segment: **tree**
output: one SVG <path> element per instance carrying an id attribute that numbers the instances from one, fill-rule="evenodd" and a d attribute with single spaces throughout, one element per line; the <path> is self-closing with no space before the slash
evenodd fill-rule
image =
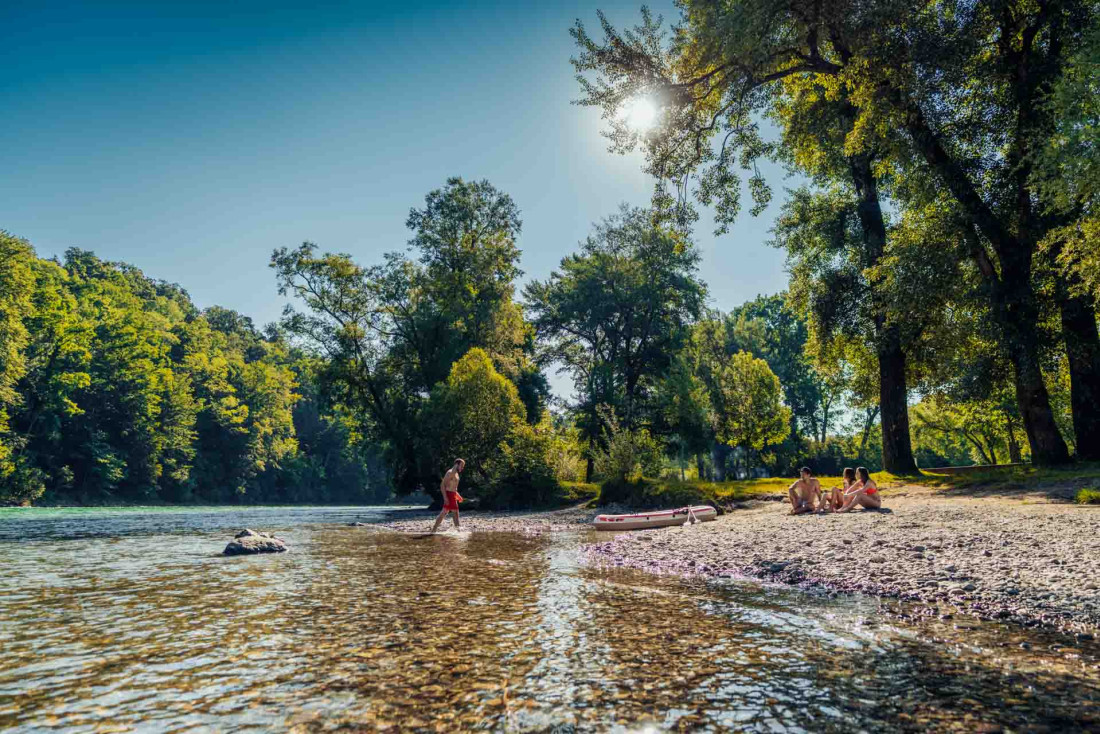
<path id="1" fill-rule="evenodd" d="M 35 254 L 29 244 L 0 229 L 0 503 L 20 503 L 32 501 L 41 491 L 41 485 L 28 483 L 16 475 L 16 465 L 13 453 L 17 439 L 9 430 L 10 411 L 21 401 L 16 386 L 26 373 L 27 367 L 25 351 L 29 336 L 23 318 L 32 309 L 33 281 L 32 263 Z"/>
<path id="2" fill-rule="evenodd" d="M 486 351 L 475 347 L 454 364 L 445 383 L 441 383 L 432 394 L 428 424 L 434 435 L 433 464 L 442 478 L 442 472 L 457 456 L 466 460 L 466 471 L 471 482 L 485 481 L 488 461 L 519 423 L 525 422 L 526 413 L 515 385 L 496 371 Z"/>
<path id="3" fill-rule="evenodd" d="M 699 172 L 696 198 L 702 204 L 714 206 L 719 233 L 725 232 L 740 210 L 740 179 L 734 171 L 738 156 L 746 169 L 761 155 L 783 156 L 822 181 L 843 181 L 855 199 L 865 267 L 875 267 L 884 255 L 886 228 L 879 199 L 880 180 L 874 169 L 881 152 L 872 146 L 849 151 L 842 142 L 855 132 L 857 112 L 845 89 L 813 84 L 813 75 L 827 70 L 813 31 L 804 42 L 792 20 L 784 18 L 780 5 L 745 2 L 726 7 L 706 2 L 684 3 L 685 24 L 668 50 L 661 41 L 661 22 L 643 9 L 643 25 L 620 35 L 601 14 L 604 43 L 594 41 L 579 22 L 572 32 L 583 52 L 574 61 L 584 93 L 581 104 L 600 106 L 611 127 L 612 151 L 627 152 L 641 142 L 646 155 L 646 169 L 658 179 L 654 200 L 659 210 L 685 224 L 697 217 L 687 197 L 691 174 Z M 896 473 L 914 472 L 908 425 L 905 358 L 896 324 L 888 321 L 875 293 L 870 296 L 879 360 L 885 463 Z M 664 116 L 657 132 L 642 138 L 619 118 L 618 108 L 639 94 L 653 96 L 664 106 Z M 784 127 L 784 146 L 765 144 L 750 116 L 764 110 Z M 758 172 L 748 180 L 757 213 L 772 195 Z M 667 189 L 668 182 L 676 184 L 676 198 Z M 717 135 L 723 140 L 719 149 L 712 144 Z M 596 82 L 582 75 L 595 71 Z"/>
<path id="4" fill-rule="evenodd" d="M 714 439 L 711 414 L 711 406 L 707 387 L 695 373 L 691 360 L 682 352 L 675 357 L 667 376 L 659 383 L 658 390 L 659 415 L 663 426 L 669 435 L 669 445 L 675 448 L 682 479 L 684 478 L 684 456 L 696 456 L 699 479 L 704 478 L 703 456 L 709 449 Z"/>
<path id="5" fill-rule="evenodd" d="M 726 318 L 728 340 L 727 351 L 731 354 L 742 349 L 766 361 L 783 386 L 784 399 L 792 414 L 791 435 L 795 439 L 803 431 L 822 441 L 834 416 L 831 414 L 839 389 L 816 368 L 807 353 L 807 344 L 809 340 L 809 325 L 804 317 L 791 307 L 785 293 L 768 296 L 760 296 L 731 311 Z M 760 336 L 745 337 L 751 327 Z"/>
<path id="6" fill-rule="evenodd" d="M 281 293 L 293 295 L 305 304 L 306 312 L 288 310 L 282 326 L 312 350 L 328 358 L 327 380 L 345 390 L 339 401 L 363 411 L 370 434 L 387 445 L 397 490 L 407 492 L 434 484 L 438 467 L 427 466 L 420 450 L 422 413 L 433 388 L 447 378 L 453 363 L 474 348 L 483 349 L 493 362 L 494 368 L 519 388 L 529 421 L 537 421 L 548 393 L 547 383 L 532 360 L 533 334 L 512 298 L 519 254 L 514 242 L 521 225 L 512 199 L 485 182 L 469 183 L 453 177 L 444 188 L 427 194 L 424 208 L 412 210 L 407 223 L 414 233 L 409 246 L 420 254 L 417 262 L 398 254 L 387 254 L 383 264 L 364 268 L 344 254 L 320 254 L 310 242 L 294 250 L 278 249 L 271 258 Z"/>
<path id="7" fill-rule="evenodd" d="M 648 93 L 664 106 L 659 133 L 644 138 L 648 168 L 661 179 L 656 195 L 676 217 L 691 218 L 688 175 L 699 171 L 698 201 L 715 204 L 720 226 L 738 212 L 740 188 L 734 165 L 797 147 L 778 149 L 762 140 L 751 115 L 763 111 L 818 127 L 817 140 L 837 111 L 852 121 L 818 155 L 799 154 L 799 165 L 812 170 L 830 151 L 851 161 L 853 190 L 864 204 L 865 229 L 878 239 L 871 174 L 898 176 L 893 185 L 906 206 L 933 181 L 947 190 L 960 225 L 961 250 L 986 279 L 986 294 L 1014 368 L 1017 398 L 1036 462 L 1059 463 L 1068 456 L 1055 422 L 1041 368 L 1041 340 L 1035 329 L 1040 299 L 1034 284 L 1036 247 L 1058 218 L 1040 215 L 1042 198 L 1031 177 L 1036 155 L 1052 129 L 1053 112 L 1044 102 L 1095 26 L 1097 9 L 1089 2 L 1032 3 L 1008 0 L 990 3 L 935 3 L 916 14 L 907 3 L 823 3 L 801 0 L 777 3 L 748 0 L 728 4 L 701 0 L 683 4 L 684 23 L 669 49 L 661 44 L 658 21 L 645 14 L 641 28 L 619 35 L 604 21 L 606 42 L 596 45 L 580 25 L 573 31 L 583 49 L 577 69 L 602 73 L 595 83 L 584 79 L 585 102 L 603 106 L 605 118 L 615 121 L 615 108 L 637 94 Z M 1094 319 L 1083 318 L 1088 306 L 1060 283 L 1053 295 L 1063 314 L 1063 332 L 1069 353 L 1090 354 L 1098 343 Z M 806 83 L 821 88 L 825 105 L 814 103 L 821 114 L 782 116 L 783 106 Z M 1094 359 L 1070 358 L 1072 377 L 1079 394 L 1094 395 L 1100 373 Z M 612 121 L 613 147 L 624 150 L 639 142 L 638 135 Z M 748 182 L 758 206 L 771 194 L 756 174 Z M 1079 446 L 1091 443 L 1090 420 L 1076 420 Z M 1085 400 L 1077 400 L 1075 414 L 1082 419 Z M 669 180 L 677 185 L 676 198 L 665 189 Z M 710 143 L 719 134 L 724 135 L 721 146 Z"/>
<path id="8" fill-rule="evenodd" d="M 674 231 L 654 225 L 650 211 L 623 207 L 618 215 L 603 221 L 581 246 L 581 252 L 564 259 L 548 280 L 530 282 L 523 292 L 537 335 L 544 340 L 545 360 L 559 360 L 572 374 L 580 402 L 577 408 L 582 417 L 579 424 L 587 440 L 598 442 L 604 430 L 597 408 L 601 405 L 611 406 L 628 430 L 652 419 L 653 390 L 687 335 L 687 327 L 701 314 L 706 289 L 696 276 L 698 254 L 690 241 Z"/>
<path id="9" fill-rule="evenodd" d="M 739 446 L 758 455 L 771 444 L 780 443 L 789 431 L 790 410 L 782 404 L 782 390 L 778 379 L 764 360 L 756 358 L 746 352 L 738 352 L 727 360 L 717 372 L 713 401 L 715 428 L 718 439 L 733 447 Z"/>

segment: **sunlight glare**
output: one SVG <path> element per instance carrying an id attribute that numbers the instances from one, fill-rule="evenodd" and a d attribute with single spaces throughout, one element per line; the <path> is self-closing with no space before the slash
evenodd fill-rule
<path id="1" fill-rule="evenodd" d="M 627 103 L 622 110 L 621 117 L 631 129 L 640 133 L 648 131 L 655 124 L 657 116 L 657 109 L 651 100 L 645 97 L 638 97 Z"/>

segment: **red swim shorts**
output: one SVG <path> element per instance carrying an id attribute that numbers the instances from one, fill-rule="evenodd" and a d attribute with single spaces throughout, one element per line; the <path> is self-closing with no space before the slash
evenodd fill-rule
<path id="1" fill-rule="evenodd" d="M 458 511 L 459 509 L 458 504 L 462 499 L 460 495 L 456 492 L 445 492 L 445 501 L 443 507 L 443 511 Z"/>

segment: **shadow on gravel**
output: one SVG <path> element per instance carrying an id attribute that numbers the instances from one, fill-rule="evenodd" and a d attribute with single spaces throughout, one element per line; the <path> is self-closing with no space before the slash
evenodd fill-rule
<path id="1" fill-rule="evenodd" d="M 1078 491 L 1084 488 L 1096 487 L 1099 483 L 1096 478 L 1083 477 L 1047 483 L 1011 482 L 992 480 L 954 487 L 943 487 L 938 489 L 939 493 L 952 497 L 968 497 L 979 498 L 994 497 L 1008 499 L 1044 499 L 1055 502 L 1073 502 Z"/>
<path id="2" fill-rule="evenodd" d="M 1080 489 L 1100 487 L 1100 462 L 1083 462 L 1064 467 L 1052 468 L 1035 467 L 1030 465 L 1014 465 L 995 468 L 975 467 L 956 467 L 949 471 L 940 472 L 930 470 L 917 479 L 908 480 L 914 488 L 926 487 L 941 495 L 956 497 L 994 497 L 1010 499 L 1042 499 L 1055 502 L 1072 502 Z"/>

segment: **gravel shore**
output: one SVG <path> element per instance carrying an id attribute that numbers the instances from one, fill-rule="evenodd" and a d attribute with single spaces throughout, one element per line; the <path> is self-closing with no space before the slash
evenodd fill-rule
<path id="1" fill-rule="evenodd" d="M 530 512 L 489 512 L 475 511 L 460 514 L 461 530 L 471 532 L 514 532 L 535 533 L 585 529 L 595 516 L 602 513 L 616 511 L 627 512 L 608 508 L 596 510 L 579 507 L 572 507 L 557 510 Z M 382 527 L 401 532 L 424 533 L 429 531 L 437 513 L 426 510 L 413 516 L 381 524 Z M 454 532 L 453 520 L 448 516 L 440 527 L 440 532 Z"/>
<path id="2" fill-rule="evenodd" d="M 1100 537 L 1100 509 L 1025 497 L 948 497 L 920 488 L 884 493 L 885 512 L 857 511 L 853 513 L 789 516 L 787 504 L 757 501 L 706 524 L 622 534 L 588 547 L 589 560 L 599 565 L 626 566 L 653 572 L 716 577 L 747 577 L 845 592 L 859 592 L 918 603 L 943 615 L 955 611 L 1030 625 L 1051 626 L 1089 640 L 1100 630 L 1100 597 L 1097 554 Z"/>
<path id="3" fill-rule="evenodd" d="M 714 578 L 749 578 L 838 592 L 858 592 L 917 604 L 925 613 L 942 615 L 962 613 L 1023 624 L 1053 627 L 1088 640 L 1100 633 L 1100 584 L 1097 555 L 1100 544 L 1100 508 L 1074 505 L 1037 494 L 1009 496 L 952 496 L 917 486 L 884 490 L 884 511 L 857 511 L 847 514 L 787 515 L 787 503 L 754 500 L 711 522 L 690 526 L 615 534 L 586 547 L 587 558 L 595 565 L 629 567 L 651 572 Z M 463 531 L 554 532 L 585 529 L 597 514 L 630 511 L 620 507 L 577 508 L 543 512 L 511 513 L 475 512 L 461 517 Z M 435 514 L 427 512 L 382 525 L 401 532 L 427 532 Z M 450 517 L 440 529 L 453 533 Z"/>

